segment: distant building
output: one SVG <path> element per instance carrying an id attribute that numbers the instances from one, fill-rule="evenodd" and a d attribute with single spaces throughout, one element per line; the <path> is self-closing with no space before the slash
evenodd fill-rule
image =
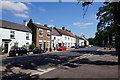
<path id="1" fill-rule="evenodd" d="M 83 38 L 76 35 L 75 34 L 76 40 L 76 44 L 80 46 L 85 46 L 85 40 Z"/>
<path id="2" fill-rule="evenodd" d="M 32 19 L 31 18 L 28 24 L 28 26 L 32 31 L 32 41 L 36 46 L 37 47 L 42 47 L 44 49 L 50 49 L 51 47 L 51 28 L 47 27 L 46 23 L 45 25 L 42 25 L 34 23 Z"/>
<path id="3" fill-rule="evenodd" d="M 32 32 L 30 28 L 29 30 L 29 27 L 24 25 L 11 22 L 3 20 L 0 20 L 0 46 L 6 47 L 5 48 L 4 52 L 7 53 L 9 52 L 12 46 L 16 44 L 17 45 L 19 46 L 17 47 L 22 47 L 23 45 L 30 46 L 28 45 L 32 43 Z"/>
<path id="4" fill-rule="evenodd" d="M 53 47 L 57 48 L 62 46 L 66 46 L 68 48 L 72 48 L 70 47 L 75 46 L 76 40 L 74 35 L 70 32 L 65 30 L 65 27 L 62 27 L 62 29 L 59 29 L 55 27 L 52 29 L 52 48 L 55 48 Z"/>

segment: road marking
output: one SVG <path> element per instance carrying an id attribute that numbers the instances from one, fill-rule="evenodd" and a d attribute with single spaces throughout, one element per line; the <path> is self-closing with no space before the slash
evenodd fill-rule
<path id="1" fill-rule="evenodd" d="M 57 67 L 61 66 L 69 62 L 71 62 L 79 58 L 81 59 L 85 58 L 88 54 L 84 54 L 84 55 L 77 57 L 73 59 L 72 59 L 60 64 L 58 64 L 49 68 L 45 69 L 38 68 L 38 69 L 45 70 L 46 71 L 51 69 Z"/>
<path id="2" fill-rule="evenodd" d="M 72 59 L 60 64 L 58 64 L 55 66 L 49 67 L 51 68 L 44 69 L 38 68 L 39 71 L 43 71 L 44 72 L 34 73 L 36 74 L 31 74 L 31 76 L 40 75 L 41 75 L 48 72 L 53 70 L 64 65 L 69 63 L 78 59 L 82 59 L 86 57 L 92 55 L 90 54 L 85 54 L 80 56 L 79 56 L 73 59 Z"/>

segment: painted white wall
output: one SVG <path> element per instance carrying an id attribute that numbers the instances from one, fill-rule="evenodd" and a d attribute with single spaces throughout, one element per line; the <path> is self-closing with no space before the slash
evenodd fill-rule
<path id="1" fill-rule="evenodd" d="M 89 45 L 89 41 L 86 41 L 86 45 Z"/>
<path id="2" fill-rule="evenodd" d="M 84 46 L 84 40 L 80 39 L 79 40 L 79 46 Z"/>
<path id="3" fill-rule="evenodd" d="M 60 43 L 64 43 L 64 46 L 68 47 L 66 48 L 71 48 L 71 46 L 75 46 L 76 40 L 76 38 L 69 36 L 64 35 L 60 36 L 58 36 L 52 35 L 52 40 L 51 45 L 52 43 L 52 50 L 53 48 L 53 42 L 56 47 L 56 44 Z M 56 39 L 54 41 L 54 36 Z M 66 36 L 66 40 L 65 38 Z"/>
<path id="4" fill-rule="evenodd" d="M 8 51 L 10 51 L 11 48 L 14 44 L 16 41 L 18 43 L 18 47 L 22 47 L 22 45 L 26 45 L 26 43 L 27 43 L 31 44 L 32 42 L 32 35 L 29 31 L 29 40 L 26 40 L 26 34 L 27 32 L 20 31 L 16 30 L 8 29 L 0 28 L 1 35 L 0 36 L 0 45 L 2 45 L 3 41 L 2 43 L 2 39 L 10 39 L 10 31 L 15 31 L 15 39 L 11 39 L 11 42 L 9 43 L 9 47 Z M 4 45 L 3 44 L 3 46 L 4 46 Z"/>
<path id="5" fill-rule="evenodd" d="M 64 44 L 67 44 L 65 45 L 67 48 L 71 48 L 71 46 L 75 46 L 76 40 L 76 38 L 70 36 L 64 35 L 62 35 L 62 40 Z M 66 37 L 66 38 L 65 39 L 65 37 Z"/>
<path id="6" fill-rule="evenodd" d="M 51 42 L 52 46 L 51 44 L 53 50 L 54 46 L 53 48 L 53 42 L 55 47 L 56 47 L 56 44 L 61 43 L 62 43 L 62 36 L 60 36 L 52 35 L 51 38 Z M 54 38 L 55 36 L 55 40 Z"/>

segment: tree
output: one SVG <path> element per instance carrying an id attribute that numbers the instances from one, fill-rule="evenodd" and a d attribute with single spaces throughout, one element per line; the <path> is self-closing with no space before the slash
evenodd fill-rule
<path id="1" fill-rule="evenodd" d="M 94 38 L 89 38 L 88 40 L 90 45 L 94 45 Z"/>
<path id="2" fill-rule="evenodd" d="M 107 28 L 105 27 L 109 27 L 107 26 L 111 27 L 113 32 L 111 33 L 115 35 L 115 46 L 118 54 L 120 54 L 120 5 L 119 7 L 120 3 L 120 2 L 104 2 L 105 5 L 102 5 L 104 6 L 99 8 L 99 12 L 97 14 L 98 17 L 96 18 L 100 20 L 97 27 L 98 31 L 99 34 L 99 30 L 103 30 L 103 31 Z M 83 5 L 83 7 L 88 5 L 92 3 L 90 3 L 84 2 Z M 110 33 L 108 29 L 107 31 Z"/>

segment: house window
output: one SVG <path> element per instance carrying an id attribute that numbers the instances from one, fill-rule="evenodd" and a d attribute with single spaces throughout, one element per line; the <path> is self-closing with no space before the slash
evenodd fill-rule
<path id="1" fill-rule="evenodd" d="M 41 29 L 39 29 L 39 36 L 42 37 L 43 35 L 43 30 Z"/>
<path id="2" fill-rule="evenodd" d="M 51 47 L 50 46 L 50 42 L 47 42 L 47 48 Z"/>
<path id="3" fill-rule="evenodd" d="M 29 40 L 29 33 L 26 33 L 26 40 Z"/>
<path id="4" fill-rule="evenodd" d="M 67 39 L 65 36 L 65 41 Z"/>
<path id="5" fill-rule="evenodd" d="M 56 38 L 57 37 L 54 37 L 54 41 Z"/>
<path id="6" fill-rule="evenodd" d="M 26 46 L 28 50 L 29 47 L 29 43 L 27 41 Z"/>
<path id="7" fill-rule="evenodd" d="M 50 37 L 50 31 L 47 30 L 47 37 Z"/>
<path id="8" fill-rule="evenodd" d="M 69 36 L 68 39 L 69 41 Z"/>
<path id="9" fill-rule="evenodd" d="M 10 31 L 10 38 L 13 38 L 11 39 L 15 38 L 15 31 Z"/>
<path id="10" fill-rule="evenodd" d="M 65 45 L 67 48 L 67 43 L 65 41 Z"/>
<path id="11" fill-rule="evenodd" d="M 42 47 L 42 42 L 39 42 L 39 46 Z"/>
<path id="12" fill-rule="evenodd" d="M 68 47 L 70 47 L 70 43 L 68 43 Z"/>

